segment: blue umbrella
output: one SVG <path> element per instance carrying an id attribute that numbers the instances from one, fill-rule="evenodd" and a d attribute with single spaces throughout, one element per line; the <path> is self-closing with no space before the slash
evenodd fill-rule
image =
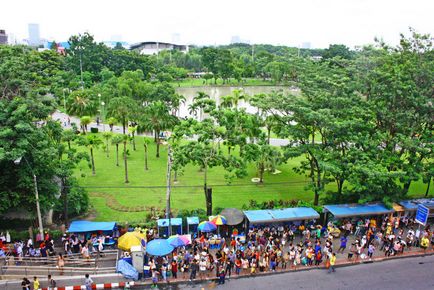
<path id="1" fill-rule="evenodd" d="M 164 256 L 170 253 L 174 250 L 174 246 L 170 245 L 168 241 L 164 239 L 156 239 L 147 243 L 146 250 L 146 251 L 149 255 L 156 256 Z"/>
<path id="2" fill-rule="evenodd" d="M 188 239 L 184 236 L 176 235 L 171 235 L 167 240 L 170 244 L 171 245 L 176 248 L 179 247 L 185 246 L 189 244 L 190 243 Z"/>
<path id="3" fill-rule="evenodd" d="M 216 230 L 217 228 L 217 226 L 213 223 L 206 221 L 199 223 L 198 230 L 199 230 L 203 232 L 211 232 Z"/>

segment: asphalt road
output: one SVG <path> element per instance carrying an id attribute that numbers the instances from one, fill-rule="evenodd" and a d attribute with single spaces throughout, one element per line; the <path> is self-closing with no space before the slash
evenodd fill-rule
<path id="1" fill-rule="evenodd" d="M 314 270 L 271 275 L 259 277 L 235 279 L 227 281 L 224 285 L 216 285 L 213 283 L 190 285 L 179 285 L 175 287 L 160 287 L 160 289 L 212 289 L 235 289 L 240 290 L 244 289 L 255 290 L 280 289 L 303 289 L 358 290 L 373 290 L 380 289 L 384 290 L 391 289 L 395 290 L 400 289 L 422 290 L 434 289 L 434 256 L 409 258 L 338 268 L 335 273 L 328 274 L 326 270 Z"/>

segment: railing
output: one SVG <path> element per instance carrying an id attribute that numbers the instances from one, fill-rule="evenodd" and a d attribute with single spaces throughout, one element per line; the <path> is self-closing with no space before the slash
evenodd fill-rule
<path id="1" fill-rule="evenodd" d="M 5 258 L 0 259 L 0 275 L 7 276 L 12 276 L 19 275 L 23 276 L 34 275 L 38 276 L 41 275 L 76 275 L 89 273 L 92 274 L 115 273 L 117 261 L 120 253 L 116 250 L 107 250 L 102 253 L 103 257 L 100 257 L 96 251 L 90 254 L 91 258 L 84 258 L 79 254 L 75 254 L 64 256 L 65 265 L 61 270 L 57 266 L 57 257 L 25 257 L 19 258 L 10 256 Z"/>

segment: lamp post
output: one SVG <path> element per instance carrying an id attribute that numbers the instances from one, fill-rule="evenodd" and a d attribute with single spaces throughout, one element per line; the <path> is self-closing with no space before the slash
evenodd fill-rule
<path id="1" fill-rule="evenodd" d="M 41 213 L 39 201 L 39 196 L 38 189 L 37 178 L 32 169 L 32 168 L 25 157 L 23 156 L 19 158 L 15 160 L 14 159 L 14 164 L 17 165 L 21 163 L 23 157 L 27 165 L 32 173 L 33 177 L 34 187 L 36 203 L 37 214 L 39 227 L 39 230 L 42 240 L 44 236 L 43 233 L 43 226 Z"/>
<path id="2" fill-rule="evenodd" d="M 105 111 L 104 109 L 105 103 L 103 100 L 101 103 L 102 108 L 101 115 L 101 121 L 103 125 L 103 132 L 105 132 L 105 125 L 104 121 L 105 117 Z"/>

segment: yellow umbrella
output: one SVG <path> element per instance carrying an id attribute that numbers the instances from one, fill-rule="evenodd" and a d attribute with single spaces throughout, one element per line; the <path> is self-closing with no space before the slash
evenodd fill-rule
<path id="1" fill-rule="evenodd" d="M 137 246 L 141 245 L 141 241 L 145 239 L 145 235 L 139 232 L 133 231 L 135 232 L 128 232 L 121 236 L 118 240 L 118 248 L 123 250 L 128 251 L 130 250 L 132 246 Z"/>

